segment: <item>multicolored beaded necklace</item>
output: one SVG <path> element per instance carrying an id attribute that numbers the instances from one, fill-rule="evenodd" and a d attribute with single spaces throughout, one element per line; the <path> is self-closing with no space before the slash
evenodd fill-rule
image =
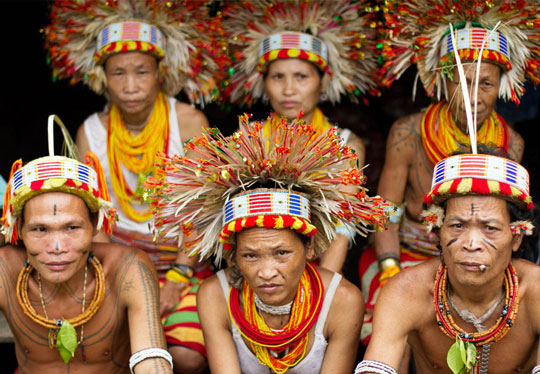
<path id="1" fill-rule="evenodd" d="M 289 321 L 282 329 L 270 329 L 254 303 L 254 293 L 245 280 L 242 291 L 232 287 L 229 296 L 229 313 L 230 317 L 244 338 L 249 341 L 253 351 L 260 362 L 271 369 L 273 373 L 283 374 L 291 367 L 295 366 L 305 356 L 308 340 L 308 333 L 317 320 L 322 307 L 324 289 L 320 276 L 315 268 L 308 262 L 299 282 L 296 296 L 291 309 Z M 276 357 L 275 353 L 284 354 L 283 357 Z M 242 301 L 240 305 L 240 297 Z"/>
<path id="2" fill-rule="evenodd" d="M 438 326 L 445 335 L 453 339 L 458 337 L 462 340 L 473 344 L 478 347 L 494 343 L 502 339 L 513 325 L 518 311 L 518 294 L 519 282 L 514 268 L 510 263 L 506 270 L 504 279 L 505 295 L 503 309 L 497 321 L 493 326 L 482 332 L 468 333 L 456 324 L 451 314 L 451 309 L 447 294 L 447 267 L 441 264 L 437 272 L 434 287 L 434 303 Z M 482 350 L 477 350 L 476 360 L 473 365 L 472 374 L 480 373 L 480 366 L 487 366 L 486 362 L 482 362 Z"/>

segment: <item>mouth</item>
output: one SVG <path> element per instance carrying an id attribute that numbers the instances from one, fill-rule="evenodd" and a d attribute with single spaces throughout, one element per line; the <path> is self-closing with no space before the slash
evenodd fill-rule
<path id="1" fill-rule="evenodd" d="M 59 262 L 53 262 L 45 263 L 45 266 L 50 270 L 54 272 L 60 272 L 65 270 L 74 262 L 66 261 L 63 261 Z"/>
<path id="2" fill-rule="evenodd" d="M 272 294 L 277 292 L 281 286 L 282 285 L 270 283 L 272 284 L 265 284 L 258 286 L 258 288 L 261 292 L 269 294 Z"/>
<path id="3" fill-rule="evenodd" d="M 300 103 L 295 101 L 282 101 L 284 102 L 280 102 L 280 106 L 284 107 L 282 108 L 290 109 L 298 107 Z"/>
<path id="4" fill-rule="evenodd" d="M 468 271 L 475 272 L 479 272 L 483 273 L 485 271 L 486 267 L 486 265 L 476 262 L 463 262 L 459 264 L 461 265 L 461 267 Z"/>

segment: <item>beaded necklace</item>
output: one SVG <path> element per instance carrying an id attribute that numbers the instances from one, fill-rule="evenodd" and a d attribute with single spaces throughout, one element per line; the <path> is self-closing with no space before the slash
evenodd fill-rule
<path id="1" fill-rule="evenodd" d="M 32 265 L 27 261 L 18 276 L 16 288 L 17 299 L 24 313 L 34 322 L 50 330 L 48 337 L 50 349 L 56 346 L 61 352 L 57 339 L 58 334 L 66 323 L 74 328 L 81 326 L 81 331 L 80 338 L 72 352 L 70 352 L 72 357 L 77 345 L 81 345 L 83 361 L 86 361 L 82 344 L 84 337 L 84 326 L 98 311 L 105 297 L 105 278 L 102 266 L 97 258 L 90 254 L 87 262 L 91 263 L 94 269 L 95 283 L 95 288 L 92 300 L 86 309 L 87 264 L 85 267 L 85 271 L 83 287 L 83 294 L 82 311 L 79 315 L 69 319 L 49 319 L 46 309 L 42 293 L 41 277 L 38 272 L 38 284 L 41 304 L 44 311 L 45 317 L 39 315 L 31 304 L 28 293 L 28 286 L 31 273 L 34 269 Z M 62 358 L 67 362 L 64 356 L 61 351 Z"/>
<path id="2" fill-rule="evenodd" d="M 445 335 L 453 339 L 457 337 L 462 340 L 473 344 L 478 347 L 494 343 L 502 339 L 513 325 L 518 311 L 518 296 L 519 282 L 514 267 L 510 264 L 506 270 L 504 280 L 505 292 L 504 305 L 498 319 L 494 325 L 486 330 L 473 333 L 468 333 L 456 324 L 451 314 L 451 309 L 447 294 L 447 267 L 441 264 L 438 269 L 434 285 L 434 303 L 438 326 Z M 479 373 L 482 365 L 487 365 L 482 360 L 482 350 L 477 350 L 476 359 L 472 369 L 472 374 Z"/>
<path id="3" fill-rule="evenodd" d="M 242 296 L 237 288 L 232 287 L 229 294 L 229 313 L 230 317 L 244 338 L 249 341 L 253 351 L 260 362 L 271 369 L 274 373 L 282 374 L 302 360 L 306 352 L 309 331 L 316 322 L 321 309 L 324 290 L 321 279 L 316 269 L 308 263 L 301 277 L 288 322 L 282 329 L 271 329 L 266 323 L 256 306 L 254 300 L 254 293 L 245 280 L 243 285 Z M 283 358 L 275 357 L 274 352 L 280 353 L 284 352 Z M 240 296 L 243 300 L 240 306 Z"/>
<path id="4" fill-rule="evenodd" d="M 265 312 L 272 315 L 286 315 L 290 314 L 294 300 L 284 305 L 277 306 L 271 305 L 265 303 L 259 298 L 257 294 L 254 294 L 254 301 L 256 306 L 259 311 Z"/>
<path id="5" fill-rule="evenodd" d="M 160 92 L 155 102 L 150 116 L 142 131 L 135 136 L 131 134 L 122 119 L 120 111 L 116 105 L 111 106 L 108 117 L 107 132 L 107 152 L 112 186 L 124 213 L 132 220 L 138 222 L 143 222 L 152 218 L 152 212 L 148 209 L 142 212 L 133 208 L 132 204 L 142 204 L 142 196 L 140 192 L 145 178 L 152 172 L 157 152 L 168 152 L 169 125 L 169 109 L 167 98 L 164 93 Z M 138 185 L 136 191 L 132 191 L 125 179 L 122 172 L 122 165 L 129 170 L 138 175 Z"/>
<path id="6" fill-rule="evenodd" d="M 443 100 L 438 103 L 429 106 L 422 117 L 421 128 L 422 141 L 426 155 L 433 166 L 443 159 L 459 150 L 459 145 L 466 146 L 470 145 L 470 140 L 468 135 L 464 134 L 462 130 L 457 126 L 446 101 Z M 484 144 L 493 145 L 503 148 L 507 153 L 509 148 L 509 131 L 503 118 L 494 111 L 493 111 L 488 119 L 485 120 L 477 132 L 477 142 Z"/>

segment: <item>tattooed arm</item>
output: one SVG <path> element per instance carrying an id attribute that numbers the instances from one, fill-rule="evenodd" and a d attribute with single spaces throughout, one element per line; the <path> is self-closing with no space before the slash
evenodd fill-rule
<path id="1" fill-rule="evenodd" d="M 510 137 L 510 143 L 508 153 L 508 157 L 513 160 L 520 163 L 523 156 L 524 148 L 524 141 L 520 134 L 519 134 L 513 129 L 509 127 Z"/>
<path id="2" fill-rule="evenodd" d="M 132 354 L 147 348 L 158 348 L 167 349 L 159 314 L 159 289 L 157 277 L 153 265 L 147 255 L 141 251 L 136 251 L 134 259 L 126 269 L 125 276 L 120 279 L 122 284 L 118 285 L 123 303 L 127 306 L 131 347 Z M 161 358 L 149 358 L 136 365 L 134 370 L 136 374 L 149 373 L 173 373 L 168 362 Z"/>
<path id="3" fill-rule="evenodd" d="M 409 170 L 418 147 L 418 140 L 419 136 L 416 127 L 417 115 L 412 115 L 397 120 L 392 126 L 389 133 L 386 148 L 386 156 L 378 187 L 377 193 L 385 199 L 397 205 L 401 205 L 404 199 L 405 190 L 408 182 Z M 398 233 L 399 227 L 399 223 L 389 223 L 388 230 L 375 233 L 374 237 L 375 241 L 375 249 L 378 259 L 391 255 L 399 257 L 400 247 Z"/>

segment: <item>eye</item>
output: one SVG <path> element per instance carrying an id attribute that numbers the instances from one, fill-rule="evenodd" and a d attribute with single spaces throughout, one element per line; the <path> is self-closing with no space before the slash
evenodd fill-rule
<path id="1" fill-rule="evenodd" d="M 36 226 L 31 229 L 31 231 L 36 232 L 44 232 L 46 231 L 45 227 L 41 226 Z"/>
<path id="2" fill-rule="evenodd" d="M 252 253 L 244 253 L 246 254 L 242 254 L 242 257 L 246 259 L 253 259 L 257 257 Z"/>
<path id="3" fill-rule="evenodd" d="M 302 80 L 308 78 L 308 75 L 300 73 L 297 75 L 298 78 Z"/>
<path id="4" fill-rule="evenodd" d="M 486 226 L 486 230 L 492 232 L 493 232 L 498 230 L 499 229 L 493 226 L 487 225 Z"/>
<path id="5" fill-rule="evenodd" d="M 455 224 L 450 224 L 450 227 L 455 229 L 459 229 L 463 228 L 463 224 L 461 223 L 453 223 Z"/>
<path id="6" fill-rule="evenodd" d="M 140 75 L 144 75 L 148 74 L 148 71 L 138 71 L 137 74 Z"/>
<path id="7" fill-rule="evenodd" d="M 70 231 L 72 231 L 80 228 L 80 226 L 74 225 L 69 225 L 68 227 L 67 225 L 67 230 Z"/>
<path id="8" fill-rule="evenodd" d="M 275 73 L 272 75 L 272 79 L 274 79 L 278 80 L 283 78 L 283 74 L 279 73 Z"/>
<path id="9" fill-rule="evenodd" d="M 290 251 L 282 250 L 278 250 L 277 253 L 280 256 L 284 256 L 288 254 L 289 252 Z"/>

